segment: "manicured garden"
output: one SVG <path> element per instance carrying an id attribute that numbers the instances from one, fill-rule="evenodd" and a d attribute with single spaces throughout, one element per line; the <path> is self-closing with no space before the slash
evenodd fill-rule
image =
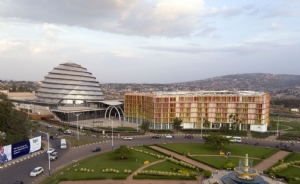
<path id="1" fill-rule="evenodd" d="M 207 165 L 211 166 L 220 170 L 224 169 L 228 169 L 228 168 L 232 169 L 239 166 L 239 160 L 242 159 L 244 160 L 244 157 L 236 157 L 228 156 L 230 157 L 220 156 L 194 156 L 190 158 L 192 158 Z M 253 166 L 257 164 L 262 161 L 261 159 L 253 158 L 248 158 L 253 161 L 252 167 Z"/>
<path id="2" fill-rule="evenodd" d="M 150 163 L 156 161 L 160 159 L 150 154 L 146 154 L 141 152 L 133 151 L 133 155 L 125 160 L 116 159 L 111 156 L 113 152 L 109 152 L 102 154 L 98 154 L 94 156 L 85 159 L 72 164 L 67 167 L 60 170 L 54 174 L 49 178 L 48 178 L 42 182 L 47 184 L 50 180 L 52 183 L 57 183 L 62 180 L 86 180 L 109 179 L 125 179 L 134 171 L 143 166 L 145 161 L 147 161 Z M 154 153 L 157 155 L 161 155 L 161 154 L 150 149 L 149 148 L 149 152 Z M 145 147 L 144 150 L 148 150 Z M 60 173 L 64 173 L 61 176 Z"/>
<path id="3" fill-rule="evenodd" d="M 98 154 L 72 164 L 58 171 L 41 183 L 57 183 L 64 180 L 74 181 L 77 180 L 92 180 L 115 179 L 126 179 L 128 176 L 146 163 L 151 163 L 156 161 L 165 159 L 165 161 L 160 162 L 148 167 L 134 175 L 134 179 L 170 179 L 181 180 L 195 180 L 202 174 L 203 170 L 192 165 L 181 161 L 164 154 L 158 152 L 146 146 L 139 146 L 135 147 L 128 147 L 132 152 L 129 157 L 123 160 L 121 159 L 116 159 L 112 152 L 109 152 Z M 225 152 L 229 151 L 231 154 L 227 159 L 224 155 L 220 155 L 220 150 L 215 150 L 212 146 L 203 144 L 191 143 L 177 144 L 161 144 L 160 146 L 187 156 L 193 159 L 221 170 L 222 169 L 230 167 L 237 167 L 239 163 L 239 159 L 244 158 L 245 154 L 248 154 L 249 158 L 253 160 L 253 166 L 260 162 L 264 157 L 265 159 L 279 150 L 269 148 L 257 147 L 242 145 L 230 145 L 225 147 Z M 299 159 L 300 157 L 298 154 L 286 158 L 286 162 L 288 162 Z M 293 166 L 287 169 L 291 169 L 290 174 L 296 172 L 298 168 Z M 287 174 L 285 173 L 276 173 L 279 174 Z"/>
<path id="4" fill-rule="evenodd" d="M 292 184 L 299 184 L 300 182 L 300 174 L 299 176 L 300 170 L 300 153 L 291 152 L 286 158 L 280 160 L 273 166 L 264 172 L 268 174 L 270 177 L 277 178 L 283 178 L 287 181 Z"/>
<path id="5" fill-rule="evenodd" d="M 184 144 L 174 143 L 172 144 L 160 144 L 158 145 L 162 147 L 178 153 L 181 154 L 186 155 L 188 154 L 192 156 L 201 155 L 219 155 L 220 151 L 213 148 L 212 146 L 203 144 L 193 143 L 186 143 Z M 233 156 L 245 156 L 246 153 L 250 157 L 261 159 L 266 158 L 277 152 L 279 150 L 269 148 L 259 147 L 260 146 L 254 148 L 253 146 L 249 146 L 240 144 L 232 144 L 230 145 L 225 147 L 224 152 L 231 152 L 232 157 Z"/>

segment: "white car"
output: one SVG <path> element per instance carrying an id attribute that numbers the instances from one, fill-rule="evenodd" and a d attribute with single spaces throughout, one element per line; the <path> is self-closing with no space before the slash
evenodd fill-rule
<path id="1" fill-rule="evenodd" d="M 175 136 L 168 134 L 170 135 L 166 135 L 166 138 L 173 139 L 174 137 Z"/>
<path id="2" fill-rule="evenodd" d="M 130 137 L 125 137 L 122 139 L 127 140 L 132 140 L 134 138 Z"/>
<path id="3" fill-rule="evenodd" d="M 46 125 L 47 128 L 52 128 L 52 125 L 48 125 L 50 124 Z"/>
<path id="4" fill-rule="evenodd" d="M 30 176 L 36 176 L 42 173 L 44 170 L 42 167 L 36 167 L 30 174 Z"/>
<path id="5" fill-rule="evenodd" d="M 54 152 L 56 150 L 53 148 L 49 148 L 47 152 L 49 154 Z"/>

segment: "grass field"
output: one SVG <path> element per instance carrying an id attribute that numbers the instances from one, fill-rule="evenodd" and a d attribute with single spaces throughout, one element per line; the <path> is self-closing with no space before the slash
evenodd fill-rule
<path id="1" fill-rule="evenodd" d="M 117 160 L 111 157 L 111 152 L 107 152 L 109 153 L 100 154 L 93 156 L 78 162 L 80 164 L 76 167 L 72 167 L 78 163 L 74 163 L 70 166 L 61 170 L 55 174 L 53 174 L 51 178 L 57 178 L 50 183 L 57 183 L 54 181 L 58 181 L 62 178 L 65 178 L 65 180 L 79 180 L 102 179 L 112 179 L 121 178 L 125 178 L 130 175 L 123 172 L 125 169 L 129 170 L 134 171 L 144 165 L 144 161 L 149 161 L 150 163 L 158 160 L 157 158 L 147 154 L 137 152 L 133 152 L 132 157 L 127 160 Z M 105 169 L 111 169 L 109 168 L 119 170 L 119 174 L 113 173 L 103 173 L 102 170 Z M 78 171 L 82 168 L 84 168 L 95 171 L 93 172 L 82 172 Z M 48 178 L 41 183 L 47 183 L 50 181 Z M 63 172 L 63 174 L 59 175 L 60 172 Z M 77 169 L 77 172 L 74 170 Z"/>
<path id="2" fill-rule="evenodd" d="M 191 143 L 179 144 L 173 143 L 175 144 L 161 144 L 160 146 L 174 151 L 178 153 L 185 154 L 189 153 L 191 155 L 219 155 L 219 151 L 214 149 L 213 148 L 212 146 L 203 144 Z M 231 152 L 231 155 L 238 156 L 245 156 L 246 153 L 250 156 L 248 157 L 261 158 L 266 157 L 271 155 L 277 152 L 277 150 L 275 149 L 259 147 L 249 146 L 245 145 L 234 144 L 227 146 L 223 151 L 227 152 Z"/>
<path id="3" fill-rule="evenodd" d="M 244 157 L 231 157 L 231 156 L 226 158 L 225 156 L 193 156 L 192 158 L 203 163 L 211 166 L 216 168 L 217 169 L 222 170 L 220 169 L 226 169 L 226 167 L 224 168 L 223 167 L 226 163 L 227 161 L 231 161 L 237 168 L 239 165 L 239 160 L 242 159 L 244 160 Z M 254 158 L 253 161 L 253 166 L 257 164 L 262 160 L 260 159 Z M 251 161 L 251 158 L 250 159 Z"/>

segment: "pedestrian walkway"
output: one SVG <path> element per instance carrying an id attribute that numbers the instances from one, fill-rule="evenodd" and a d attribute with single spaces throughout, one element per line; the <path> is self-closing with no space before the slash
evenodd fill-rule
<path id="1" fill-rule="evenodd" d="M 209 170 L 213 172 L 216 170 L 215 168 L 211 167 L 200 162 L 198 162 L 185 156 L 179 154 L 163 148 L 156 146 L 149 146 L 152 148 L 156 150 L 164 153 L 168 155 L 172 155 L 172 156 L 181 160 L 185 162 L 189 163 L 205 170 Z"/>
<path id="2" fill-rule="evenodd" d="M 265 159 L 261 162 L 255 166 L 253 168 L 258 171 L 262 171 L 261 172 L 271 167 L 272 166 L 281 159 L 285 158 L 290 152 L 279 150 L 281 151 L 279 151 L 266 159 Z"/>

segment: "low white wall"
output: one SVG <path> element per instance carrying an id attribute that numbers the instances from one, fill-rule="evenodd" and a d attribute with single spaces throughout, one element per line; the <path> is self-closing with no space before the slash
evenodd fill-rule
<path id="1" fill-rule="evenodd" d="M 267 125 L 269 124 L 265 123 L 267 124 L 259 125 L 250 125 L 250 131 L 263 132 L 267 132 Z"/>

